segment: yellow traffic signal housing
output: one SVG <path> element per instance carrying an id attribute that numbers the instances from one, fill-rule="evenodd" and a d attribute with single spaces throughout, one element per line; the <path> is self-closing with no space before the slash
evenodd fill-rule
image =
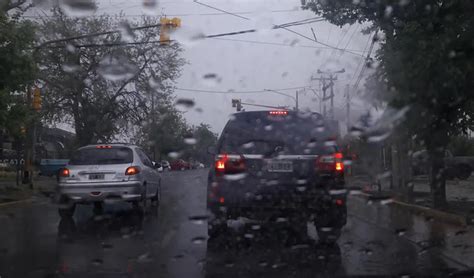
<path id="1" fill-rule="evenodd" d="M 33 98 L 32 105 L 34 110 L 36 111 L 40 111 L 42 106 L 42 102 L 41 93 L 40 89 L 37 87 L 35 87 L 33 91 Z"/>
<path id="2" fill-rule="evenodd" d="M 179 18 L 174 18 L 170 19 L 165 17 L 160 19 L 160 44 L 163 45 L 168 45 L 170 41 L 170 38 L 169 33 L 170 29 L 175 28 L 181 27 L 181 19 Z"/>

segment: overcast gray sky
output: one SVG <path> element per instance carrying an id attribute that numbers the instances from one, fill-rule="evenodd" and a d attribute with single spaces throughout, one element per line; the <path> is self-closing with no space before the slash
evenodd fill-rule
<path id="1" fill-rule="evenodd" d="M 151 8 L 143 6 L 143 0 L 101 0 L 96 14 L 107 13 L 112 14 L 122 12 L 130 18 L 143 14 L 175 16 L 182 19 L 182 27 L 170 37 L 183 43 L 184 49 L 184 56 L 189 63 L 183 69 L 182 76 L 177 82 L 176 98 L 189 98 L 195 100 L 196 106 L 185 113 L 186 118 L 191 124 L 208 123 L 216 133 L 221 131 L 231 113 L 236 111 L 231 105 L 231 99 L 239 98 L 244 102 L 276 106 L 284 105 L 293 107 L 295 102 L 291 98 L 269 92 L 259 93 L 218 93 L 192 92 L 181 89 L 220 91 L 260 91 L 266 89 L 280 89 L 309 86 L 319 91 L 319 81 L 311 81 L 311 76 L 318 76 L 317 70 L 336 70 L 345 69 L 345 73 L 338 75 L 335 101 L 338 115 L 344 115 L 344 87 L 348 84 L 353 85 L 359 72 L 364 49 L 368 49 L 369 36 L 361 34 L 362 26 L 358 25 L 338 27 L 323 21 L 289 28 L 313 39 L 312 28 L 318 41 L 338 48 L 350 50 L 352 53 L 332 49 L 283 29 L 271 30 L 272 24 L 280 24 L 317 17 L 313 12 L 301 10 L 300 0 L 203 0 L 199 2 L 248 18 L 244 19 L 237 16 L 224 13 L 189 0 L 156 0 L 157 5 Z M 300 93 L 300 108 L 319 112 L 319 101 L 310 89 Z M 225 37 L 218 39 L 192 40 L 188 39 L 199 34 L 209 35 L 256 28 L 258 32 Z M 353 95 L 353 109 L 361 112 L 369 106 Z M 278 90 L 294 96 L 296 90 Z M 247 110 L 260 109 L 244 105 Z M 203 78 L 210 74 L 217 78 Z"/>

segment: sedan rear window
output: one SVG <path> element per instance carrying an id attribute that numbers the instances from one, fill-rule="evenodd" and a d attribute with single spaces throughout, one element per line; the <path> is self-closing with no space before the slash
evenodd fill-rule
<path id="1" fill-rule="evenodd" d="M 71 165 L 96 165 L 119 164 L 125 164 L 133 162 L 133 153 L 131 149 L 126 147 L 113 147 L 111 148 L 86 148 L 77 150 L 73 155 L 69 163 Z"/>

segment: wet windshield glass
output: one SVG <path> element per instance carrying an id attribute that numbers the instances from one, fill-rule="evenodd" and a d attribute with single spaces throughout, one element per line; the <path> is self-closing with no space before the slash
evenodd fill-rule
<path id="1" fill-rule="evenodd" d="M 0 278 L 21 277 L 293 277 L 474 277 L 474 0 L 0 0 Z"/>

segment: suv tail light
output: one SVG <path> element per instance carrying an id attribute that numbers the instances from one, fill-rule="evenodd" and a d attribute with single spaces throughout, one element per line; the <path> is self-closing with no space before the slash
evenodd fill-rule
<path id="1" fill-rule="evenodd" d="M 59 171 L 59 176 L 62 177 L 69 177 L 70 175 L 70 170 L 66 168 L 64 168 Z"/>
<path id="2" fill-rule="evenodd" d="M 135 175 L 139 173 L 140 173 L 140 168 L 137 166 L 130 166 L 132 167 L 128 167 L 125 172 L 125 175 Z"/>
<path id="3" fill-rule="evenodd" d="M 221 174 L 236 174 L 244 172 L 246 170 L 244 157 L 240 155 L 229 155 L 225 154 L 223 155 L 219 155 L 215 163 L 215 167 L 216 173 Z"/>
<path id="4" fill-rule="evenodd" d="M 317 158 L 316 161 L 316 169 L 321 171 L 330 172 L 343 172 L 344 170 L 343 157 L 342 153 L 334 153 L 336 154 L 328 155 L 323 155 Z"/>

